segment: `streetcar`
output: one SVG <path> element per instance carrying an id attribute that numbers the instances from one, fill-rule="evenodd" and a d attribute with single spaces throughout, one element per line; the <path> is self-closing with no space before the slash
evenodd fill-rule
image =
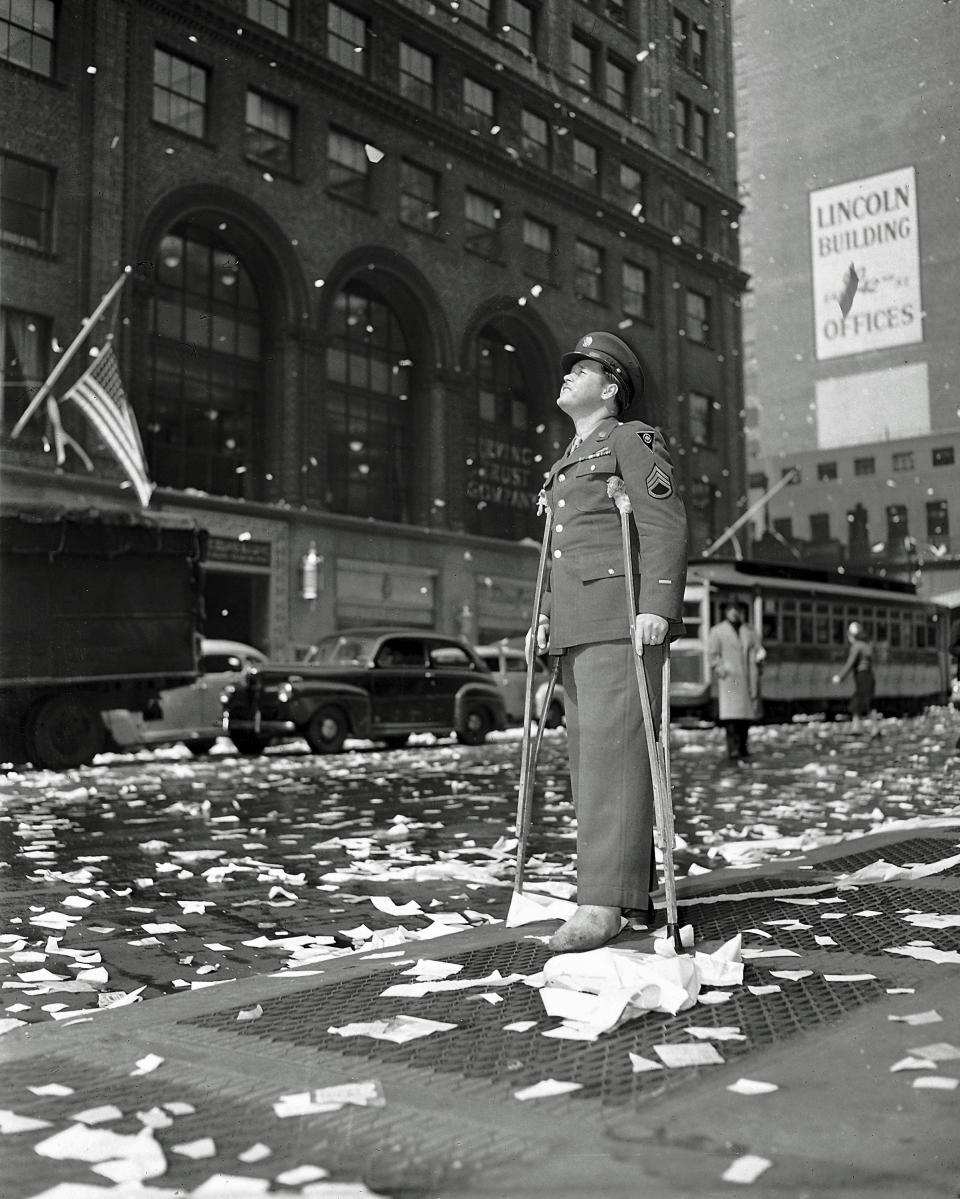
<path id="1" fill-rule="evenodd" d="M 718 706 L 707 655 L 708 630 L 722 619 L 723 606 L 734 599 L 745 606 L 766 650 L 761 681 L 765 722 L 789 721 L 796 714 L 820 714 L 829 719 L 847 710 L 852 686 L 849 676 L 840 687 L 831 682 L 848 656 L 847 627 L 857 620 L 875 649 L 876 709 L 886 715 L 917 714 L 929 705 L 949 703 L 951 689 L 950 610 L 918 597 L 912 584 L 895 580 L 849 575 L 799 566 L 735 561 L 696 560 L 690 563 L 684 599 L 685 636 L 671 644 L 671 711 L 677 716 L 716 721 Z"/>

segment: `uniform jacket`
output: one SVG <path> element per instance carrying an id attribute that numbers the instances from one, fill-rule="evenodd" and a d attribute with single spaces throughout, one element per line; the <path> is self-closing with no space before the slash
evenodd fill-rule
<path id="1" fill-rule="evenodd" d="M 745 623 L 738 629 L 725 619 L 710 630 L 708 640 L 708 659 L 718 684 L 719 718 L 723 720 L 756 720 L 761 717 L 760 680 L 760 663 L 766 656 L 757 633 Z"/>
<path id="2" fill-rule="evenodd" d="M 669 619 L 674 637 L 682 631 L 682 606 L 687 564 L 687 524 L 684 506 L 675 488 L 672 463 L 660 431 L 637 420 L 623 423 L 612 417 L 601 422 L 576 449 L 568 449 L 549 471 L 543 486 L 551 523 L 548 572 L 541 611 L 550 617 L 549 653 L 557 653 L 572 646 L 630 637 L 620 515 L 606 487 L 611 476 L 622 477 L 631 501 L 631 553 L 638 613 L 654 613 Z"/>

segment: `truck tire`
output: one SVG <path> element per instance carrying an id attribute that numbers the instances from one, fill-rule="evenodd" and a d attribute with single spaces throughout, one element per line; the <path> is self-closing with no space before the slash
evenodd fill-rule
<path id="1" fill-rule="evenodd" d="M 229 736 L 239 753 L 245 756 L 258 756 L 263 753 L 267 743 L 263 738 L 254 733 L 231 731 Z"/>
<path id="2" fill-rule="evenodd" d="M 312 752 L 318 754 L 333 754 L 341 751 L 349 730 L 342 709 L 332 705 L 324 705 L 315 710 L 303 730 L 303 734 Z"/>
<path id="3" fill-rule="evenodd" d="M 455 731 L 456 740 L 461 744 L 469 746 L 479 746 L 484 742 L 492 727 L 492 722 L 487 709 L 479 704 L 473 704 L 466 707 L 462 723 Z"/>
<path id="4" fill-rule="evenodd" d="M 26 741 L 30 759 L 37 768 L 63 770 L 87 764 L 104 748 L 106 741 L 106 728 L 100 712 L 90 701 L 82 697 L 63 695 L 43 700 L 29 713 L 26 731 Z"/>

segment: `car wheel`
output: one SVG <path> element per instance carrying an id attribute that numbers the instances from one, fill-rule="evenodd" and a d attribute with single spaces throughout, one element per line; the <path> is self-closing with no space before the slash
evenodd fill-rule
<path id="1" fill-rule="evenodd" d="M 62 770 L 90 763 L 103 748 L 106 741 L 106 728 L 100 711 L 86 699 L 75 696 L 57 696 L 41 702 L 28 717 L 27 744 L 31 761 L 39 768 Z"/>
<path id="2" fill-rule="evenodd" d="M 216 738 L 205 738 L 201 739 L 196 739 L 186 742 L 187 747 L 193 755 L 198 757 L 206 755 L 212 749 L 216 742 Z"/>
<path id="3" fill-rule="evenodd" d="M 485 740 L 492 727 L 492 723 L 487 709 L 480 706 L 467 707 L 465 712 L 462 725 L 456 729 L 455 734 L 459 743 L 471 746 L 481 745 Z"/>
<path id="4" fill-rule="evenodd" d="M 239 753 L 245 756 L 259 756 L 266 747 L 267 743 L 263 738 L 251 733 L 231 732 L 229 735 Z"/>
<path id="5" fill-rule="evenodd" d="M 556 700 L 552 700 L 547 711 L 545 719 L 545 728 L 550 729 L 555 729 L 562 725 L 564 717 L 564 709 L 562 704 Z"/>
<path id="6" fill-rule="evenodd" d="M 409 738 L 409 734 L 397 734 L 382 737 L 381 739 L 388 749 L 400 749 L 407 745 Z"/>
<path id="7" fill-rule="evenodd" d="M 319 708 L 314 712 L 303 731 L 305 737 L 312 752 L 319 754 L 333 754 L 341 751 L 349 730 L 342 710 L 336 706 L 327 705 Z"/>

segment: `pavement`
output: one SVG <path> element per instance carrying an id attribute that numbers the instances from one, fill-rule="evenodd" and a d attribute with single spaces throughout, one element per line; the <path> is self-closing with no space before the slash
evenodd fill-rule
<path id="1" fill-rule="evenodd" d="M 696 929 L 697 948 L 711 949 L 740 931 L 748 949 L 791 951 L 795 956 L 745 956 L 744 985 L 728 988 L 728 1000 L 669 1015 L 649 1012 L 587 1042 L 544 1037 L 557 1020 L 546 1016 L 537 989 L 519 983 L 399 998 L 381 994 L 420 958 L 462 964 L 461 979 L 539 971 L 548 955 L 542 939 L 557 922 L 508 929 L 500 924 L 323 961 L 311 970 L 267 973 L 58 1023 L 29 1024 L 0 1038 L 0 1130 L 7 1112 L 48 1123 L 2 1136 L 0 1198 L 98 1196 L 298 1194 L 344 1199 L 373 1194 L 402 1199 L 581 1199 L 584 1195 L 624 1199 L 706 1199 L 740 1193 L 773 1198 L 922 1199 L 960 1194 L 960 1086 L 960 1018 L 960 927 L 913 925 L 903 918 L 910 913 L 960 914 L 960 863 L 925 877 L 846 885 L 838 877 L 880 860 L 902 867 L 941 862 L 960 853 L 960 821 L 885 831 L 756 868 L 715 870 L 680 884 L 681 917 Z M 167 1163 L 161 1176 L 113 1185 L 88 1161 L 47 1156 L 35 1147 L 75 1127 L 84 1112 L 88 1144 L 102 1131 L 147 1137 L 161 1146 Z M 657 1060 L 656 1045 L 690 1041 L 689 1026 L 738 1027 L 743 1040 L 716 1040 L 723 1063 L 634 1072 L 630 1053 Z M 328 1029 L 403 1013 L 456 1026 L 406 1043 L 334 1035 Z M 281 1097 L 343 1084 L 361 1084 L 355 1097 L 376 1096 L 375 1102 L 281 1117 L 274 1106 Z M 581 1084 L 568 1094 L 522 1101 L 514 1093 L 549 1078 Z M 776 1091 L 748 1096 L 727 1089 L 741 1078 L 774 1084 Z M 944 951 L 944 961 L 928 961 L 887 951 L 910 945 Z M 650 933 L 628 931 L 616 944 L 651 952 Z M 890 1069 L 919 1048 L 928 1068 Z M 537 1022 L 525 1032 L 503 1028 L 519 1020 Z M 751 1182 L 724 1179 L 732 1166 Z"/>

